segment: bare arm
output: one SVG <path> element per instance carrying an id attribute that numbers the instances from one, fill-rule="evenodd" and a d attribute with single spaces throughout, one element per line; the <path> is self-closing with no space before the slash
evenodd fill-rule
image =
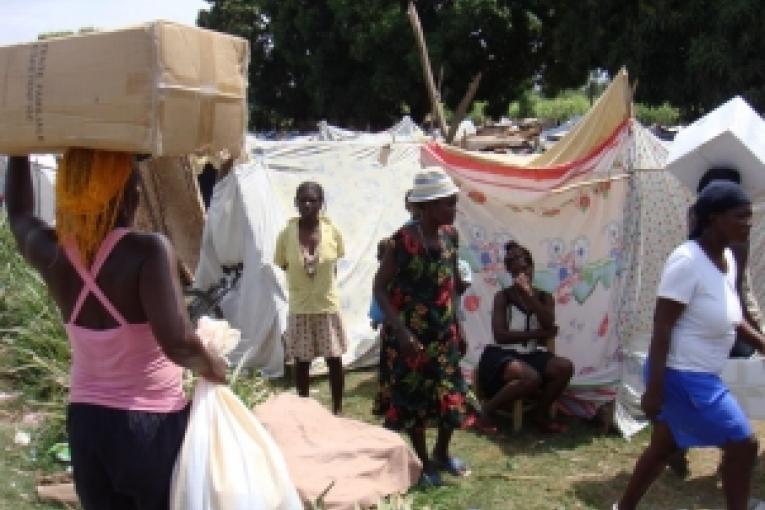
<path id="1" fill-rule="evenodd" d="M 498 344 L 521 344 L 530 340 L 543 340 L 555 335 L 551 327 L 549 330 L 539 329 L 526 331 L 510 330 L 508 322 L 507 311 L 508 303 L 504 291 L 500 291 L 495 294 L 492 313 L 492 330 L 494 341 Z"/>
<path id="2" fill-rule="evenodd" d="M 521 274 L 514 282 L 513 288 L 517 289 L 516 293 L 524 308 L 536 316 L 541 329 L 550 329 L 555 327 L 555 308 L 554 301 L 549 293 L 536 294 L 528 278 L 525 274 Z"/>
<path id="3" fill-rule="evenodd" d="M 737 332 L 742 335 L 742 339 L 748 343 L 758 351 L 761 353 L 765 353 L 765 336 L 759 331 L 745 318 L 737 328 Z"/>
<path id="4" fill-rule="evenodd" d="M 397 312 L 390 302 L 388 292 L 388 288 L 396 276 L 397 271 L 393 246 L 389 245 L 386 249 L 377 272 L 373 281 L 373 295 L 384 315 L 385 321 L 393 330 L 398 331 L 405 328 L 405 326 L 399 317 Z"/>
<path id="5" fill-rule="evenodd" d="M 34 216 L 34 192 L 32 183 L 30 163 L 28 156 L 11 156 L 9 160 L 5 186 L 5 194 L 10 227 L 18 248 L 24 258 L 37 269 L 41 270 L 50 266 L 56 255 L 56 243 L 54 231 L 42 220 Z"/>
<path id="6" fill-rule="evenodd" d="M 177 268 L 177 257 L 170 243 L 163 236 L 155 235 L 146 243 L 151 243 L 150 252 L 140 271 L 140 299 L 152 330 L 160 346 L 169 359 L 179 365 L 186 367 L 215 382 L 225 382 L 225 363 L 223 359 L 206 349 L 192 328 L 185 309 Z"/>
<path id="7" fill-rule="evenodd" d="M 650 369 L 646 386 L 646 390 L 641 401 L 641 405 L 646 414 L 650 419 L 654 419 L 659 413 L 663 400 L 663 388 L 667 357 L 671 341 L 671 331 L 685 308 L 683 303 L 660 297 L 656 302 L 652 337 L 649 349 Z"/>

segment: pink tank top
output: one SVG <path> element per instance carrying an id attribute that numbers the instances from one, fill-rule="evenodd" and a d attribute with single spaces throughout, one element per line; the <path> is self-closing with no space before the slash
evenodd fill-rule
<path id="1" fill-rule="evenodd" d="M 83 280 L 83 286 L 69 319 L 65 326 L 71 346 L 72 358 L 70 381 L 70 402 L 93 404 L 119 409 L 155 412 L 172 412 L 182 409 L 187 403 L 182 386 L 182 368 L 168 359 L 162 351 L 148 323 L 129 324 L 108 299 L 94 281 L 101 267 L 114 247 L 129 230 L 120 228 L 112 231 L 104 240 L 97 253 L 90 271 L 85 268 L 76 245 L 66 242 L 64 249 L 69 260 Z M 75 322 L 86 298 L 91 292 L 119 325 L 114 328 L 103 330 L 93 330 L 78 326 Z"/>

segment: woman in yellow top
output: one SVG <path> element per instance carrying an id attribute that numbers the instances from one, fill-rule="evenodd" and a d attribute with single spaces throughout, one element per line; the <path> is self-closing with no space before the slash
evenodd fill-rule
<path id="1" fill-rule="evenodd" d="M 309 369 L 311 361 L 317 357 L 325 357 L 328 367 L 334 414 L 341 414 L 344 379 L 341 358 L 347 347 L 346 334 L 340 314 L 340 306 L 336 278 L 336 264 L 338 259 L 344 256 L 344 243 L 340 232 L 329 218 L 321 214 L 324 204 L 323 188 L 316 182 L 302 182 L 296 190 L 295 204 L 300 217 L 291 219 L 278 237 L 275 250 L 274 263 L 286 271 L 289 295 L 289 315 L 285 339 L 286 349 L 285 356 L 296 361 L 296 385 L 299 396 L 307 397 L 309 389 Z"/>

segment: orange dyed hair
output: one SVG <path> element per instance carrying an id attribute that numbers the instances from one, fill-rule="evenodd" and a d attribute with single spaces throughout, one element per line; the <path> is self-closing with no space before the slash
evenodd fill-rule
<path id="1" fill-rule="evenodd" d="M 133 170 L 133 156 L 128 153 L 103 151 L 77 148 L 71 148 L 65 152 L 57 173 L 56 182 L 56 228 L 59 244 L 72 239 L 78 248 L 87 266 L 90 267 L 97 251 L 106 235 L 113 229 L 120 209 L 124 188 Z"/>

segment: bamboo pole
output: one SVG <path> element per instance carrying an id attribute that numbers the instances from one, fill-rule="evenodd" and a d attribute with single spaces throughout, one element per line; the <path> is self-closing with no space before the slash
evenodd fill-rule
<path id="1" fill-rule="evenodd" d="M 459 125 L 466 115 L 468 109 L 476 94 L 483 74 L 479 72 L 470 83 L 465 94 L 459 104 L 456 110 L 447 136 L 445 140 L 447 144 L 452 144 Z"/>
<path id="2" fill-rule="evenodd" d="M 425 39 L 420 20 L 413 2 L 410 0 L 407 12 L 413 30 L 419 53 L 427 90 L 431 101 L 432 109 L 435 113 L 437 123 L 442 134 L 447 134 L 447 129 L 442 104 L 440 100 L 440 96 L 436 87 L 428 54 Z"/>

